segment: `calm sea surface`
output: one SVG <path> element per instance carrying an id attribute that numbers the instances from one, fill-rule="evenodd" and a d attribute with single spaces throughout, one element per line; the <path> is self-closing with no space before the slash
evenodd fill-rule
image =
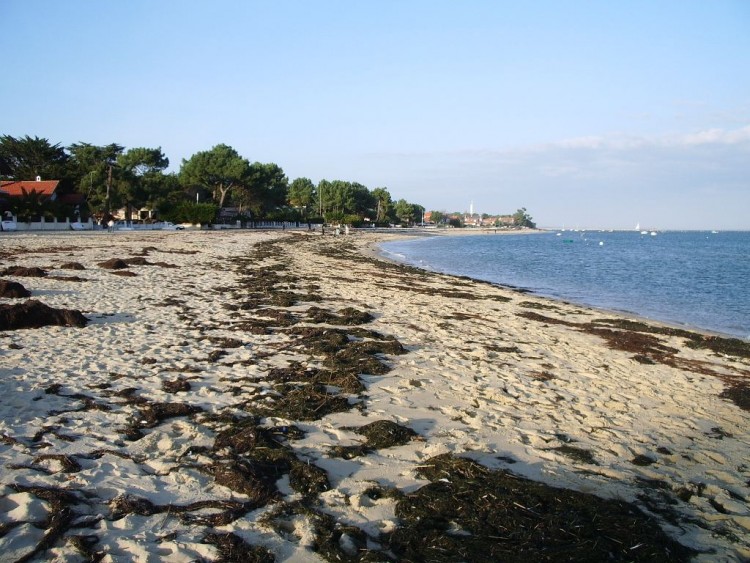
<path id="1" fill-rule="evenodd" d="M 385 243 L 381 248 L 389 257 L 433 271 L 470 276 L 477 279 L 528 289 L 537 294 L 601 308 L 628 312 L 651 319 L 750 339 L 750 232 L 660 232 L 655 236 L 633 232 L 607 232 L 589 231 L 517 235 L 435 236 Z"/>

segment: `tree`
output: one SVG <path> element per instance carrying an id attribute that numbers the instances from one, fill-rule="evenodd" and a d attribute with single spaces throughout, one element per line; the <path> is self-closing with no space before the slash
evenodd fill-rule
<path id="1" fill-rule="evenodd" d="M 422 217 L 417 208 L 420 207 L 412 204 L 403 199 L 399 199 L 395 204 L 394 211 L 396 216 L 399 220 L 401 222 L 408 225 L 414 222 L 418 215 Z"/>
<path id="2" fill-rule="evenodd" d="M 263 217 L 272 211 L 284 206 L 287 200 L 288 180 L 281 167 L 273 163 L 262 163 L 256 162 L 249 166 L 244 183 L 238 190 L 235 198 L 238 203 L 247 207 L 257 217 Z"/>
<path id="3" fill-rule="evenodd" d="M 317 191 L 319 212 L 330 222 L 343 222 L 345 217 L 347 222 L 359 222 L 365 217 L 372 217 L 376 212 L 376 199 L 367 187 L 359 183 L 339 180 L 330 181 L 320 180 Z"/>
<path id="4" fill-rule="evenodd" d="M 436 224 L 442 224 L 446 222 L 446 216 L 443 212 L 439 211 L 431 211 L 431 221 L 435 223 Z"/>
<path id="5" fill-rule="evenodd" d="M 157 211 L 159 217 L 163 217 L 177 206 L 185 202 L 196 202 L 196 194 L 187 192 L 180 183 L 177 175 L 173 173 L 166 174 L 160 173 L 148 178 L 147 194 L 148 198 L 146 204 L 149 208 Z"/>
<path id="6" fill-rule="evenodd" d="M 349 182 L 339 180 L 335 180 L 331 182 L 326 194 L 326 200 L 330 209 L 336 216 L 338 220 L 346 214 L 348 209 L 354 206 L 353 201 L 351 186 Z"/>
<path id="7" fill-rule="evenodd" d="M 127 209 L 127 219 L 131 218 L 131 204 L 139 208 L 156 199 L 158 189 L 161 187 L 160 177 L 169 164 L 169 159 L 161 152 L 161 147 L 155 148 L 147 148 L 139 147 L 130 149 L 117 157 L 117 163 L 122 172 L 120 190 L 120 195 L 125 201 Z"/>
<path id="8" fill-rule="evenodd" d="M 183 159 L 179 175 L 182 183 L 186 186 L 195 185 L 207 188 L 212 192 L 214 201 L 218 203 L 219 207 L 223 207 L 226 197 L 233 190 L 244 186 L 248 175 L 250 166 L 248 160 L 240 156 L 235 149 L 224 144 L 215 145 L 211 150 L 196 153 L 188 160 Z"/>
<path id="9" fill-rule="evenodd" d="M 21 188 L 22 192 L 21 196 L 13 198 L 10 203 L 10 210 L 20 221 L 29 222 L 39 220 L 43 217 L 48 218 L 53 218 L 54 216 L 48 196 L 38 192 L 34 189 L 28 192 L 25 188 Z"/>
<path id="10" fill-rule="evenodd" d="M 124 169 L 131 171 L 139 177 L 143 177 L 151 173 L 161 172 L 169 166 L 169 160 L 162 152 L 161 147 L 155 148 L 149 148 L 140 147 L 128 149 L 125 153 L 118 156 L 117 163 Z"/>
<path id="11" fill-rule="evenodd" d="M 323 179 L 318 182 L 316 193 L 318 212 L 321 217 L 325 217 L 326 212 L 328 208 L 326 198 L 330 198 L 333 190 L 332 182 Z"/>
<path id="12" fill-rule="evenodd" d="M 376 211 L 375 214 L 375 223 L 383 223 L 390 215 L 392 210 L 392 201 L 391 196 L 387 188 L 383 187 L 372 189 L 372 195 L 375 200 Z"/>
<path id="13" fill-rule="evenodd" d="M 176 222 L 185 222 L 193 224 L 210 224 L 215 220 L 218 209 L 217 205 L 209 203 L 204 203 L 182 202 L 171 210 L 167 217 Z"/>
<path id="14" fill-rule="evenodd" d="M 345 210 L 348 214 L 357 216 L 361 219 L 367 216 L 373 219 L 376 213 L 377 200 L 367 187 L 356 182 L 350 183 L 349 200 L 349 207 Z"/>
<path id="15" fill-rule="evenodd" d="M 513 221 L 516 226 L 531 228 L 535 228 L 536 224 L 532 221 L 532 217 L 528 214 L 526 208 L 519 208 L 513 215 Z"/>
<path id="16" fill-rule="evenodd" d="M 294 208 L 299 210 L 303 218 L 307 218 L 309 213 L 310 208 L 314 205 L 315 201 L 316 191 L 315 186 L 311 180 L 303 177 L 292 180 L 287 193 L 287 203 Z"/>
<path id="17" fill-rule="evenodd" d="M 69 166 L 72 174 L 77 180 L 77 187 L 81 193 L 86 194 L 89 207 L 103 217 L 109 215 L 111 209 L 121 206 L 123 201 L 120 196 L 117 184 L 123 180 L 122 170 L 117 165 L 117 160 L 124 150 L 124 147 L 114 143 L 104 146 L 97 146 L 86 143 L 76 143 L 67 148 L 71 155 Z"/>
<path id="18" fill-rule="evenodd" d="M 64 179 L 66 172 L 66 166 L 69 158 L 62 147 L 58 144 L 51 144 L 47 139 L 27 136 L 20 138 L 15 138 L 9 135 L 2 135 L 0 139 L 0 161 L 3 175 L 15 180 L 34 180 L 38 175 L 45 179 L 54 179 L 59 180 Z"/>

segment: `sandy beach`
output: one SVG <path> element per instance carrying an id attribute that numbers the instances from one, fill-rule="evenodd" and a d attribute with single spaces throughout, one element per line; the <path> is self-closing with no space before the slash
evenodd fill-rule
<path id="1" fill-rule="evenodd" d="M 31 296 L 0 298 L 5 309 L 34 300 L 55 309 L 81 311 L 86 326 L 2 327 L 0 341 L 0 561 L 456 561 L 539 560 L 750 561 L 750 345 L 546 299 L 481 282 L 421 271 L 376 258 L 374 246 L 392 235 L 360 233 L 337 237 L 301 232 L 187 231 L 8 235 L 0 238 L 0 279 L 22 284 Z M 26 311 L 12 322 L 30 322 Z"/>

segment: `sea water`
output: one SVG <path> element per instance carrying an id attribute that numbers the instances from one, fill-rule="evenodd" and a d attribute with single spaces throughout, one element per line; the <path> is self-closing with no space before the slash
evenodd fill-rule
<path id="1" fill-rule="evenodd" d="M 462 275 L 499 284 L 525 289 L 537 294 L 604 309 L 622 311 L 659 321 L 750 339 L 750 232 L 659 232 L 654 234 L 635 232 L 566 231 L 535 234 L 511 235 L 433 236 L 383 243 L 382 250 L 389 257 L 433 271 Z"/>

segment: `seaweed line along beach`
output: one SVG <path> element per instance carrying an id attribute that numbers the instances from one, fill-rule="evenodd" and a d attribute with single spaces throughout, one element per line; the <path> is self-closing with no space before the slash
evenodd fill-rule
<path id="1" fill-rule="evenodd" d="M 476 280 L 413 268 L 373 257 L 372 248 L 398 235 L 359 232 L 339 237 L 288 231 L 157 232 L 4 235 L 0 252 L 0 448 L 0 561 L 518 561 L 522 560 L 743 561 L 750 559 L 750 345 L 744 341 L 691 331 L 549 299 Z"/>

